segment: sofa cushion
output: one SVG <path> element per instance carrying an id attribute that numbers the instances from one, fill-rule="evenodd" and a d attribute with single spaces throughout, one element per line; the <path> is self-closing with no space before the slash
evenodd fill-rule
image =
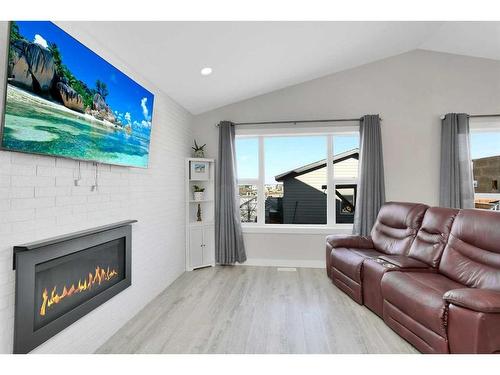
<path id="1" fill-rule="evenodd" d="M 468 287 L 488 289 L 500 291 L 500 212 L 481 210 L 465 209 L 460 211 L 456 217 L 452 227 L 449 240 L 445 248 L 439 267 L 439 272 L 453 280 Z"/>
<path id="2" fill-rule="evenodd" d="M 382 255 L 381 253 L 373 249 L 365 249 L 343 248 L 335 248 L 331 254 L 331 266 L 358 283 L 361 283 L 361 275 L 362 265 L 365 259 Z"/>
<path id="3" fill-rule="evenodd" d="M 443 337 L 446 337 L 446 303 L 443 299 L 443 296 L 447 291 L 463 287 L 455 281 L 451 280 L 444 276 L 436 273 L 420 272 L 388 272 L 383 276 L 381 285 L 383 298 L 402 312 L 421 324 Z"/>
<path id="4" fill-rule="evenodd" d="M 431 207 L 426 211 L 420 228 L 412 244 L 408 255 L 425 263 L 434 268 L 437 268 L 450 233 L 454 219 L 459 211 L 455 209 L 436 207 Z"/>
<path id="5" fill-rule="evenodd" d="M 422 204 L 395 202 L 387 202 L 380 210 L 371 232 L 371 238 L 375 249 L 386 254 L 396 254 L 403 255 L 407 254 L 415 236 L 422 222 L 424 214 L 428 207 Z"/>

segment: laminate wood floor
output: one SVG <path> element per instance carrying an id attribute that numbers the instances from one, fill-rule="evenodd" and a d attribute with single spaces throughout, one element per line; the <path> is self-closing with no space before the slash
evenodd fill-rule
<path id="1" fill-rule="evenodd" d="M 366 308 L 358 305 L 332 284 L 323 269 L 297 268 L 296 272 L 281 272 L 275 267 L 222 266 L 186 272 L 98 349 L 97 353 L 417 353 L 415 349 L 386 326 L 383 321 Z"/>

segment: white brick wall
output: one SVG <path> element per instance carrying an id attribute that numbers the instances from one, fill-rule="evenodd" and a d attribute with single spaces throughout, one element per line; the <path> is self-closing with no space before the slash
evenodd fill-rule
<path id="1" fill-rule="evenodd" d="M 191 115 L 161 92 L 154 90 L 155 96 L 150 165 L 149 169 L 141 169 L 99 165 L 99 191 L 91 191 L 94 175 L 94 167 L 91 163 L 81 162 L 82 186 L 74 186 L 73 180 L 77 175 L 78 162 L 64 159 L 0 151 L 0 353 L 12 352 L 14 308 L 15 273 L 12 269 L 12 249 L 13 245 L 126 219 L 139 219 L 133 230 L 133 253 L 132 286 L 45 343 L 34 351 L 42 353 L 88 353 L 93 351 L 184 271 L 184 158 L 189 154 L 191 141 Z M 5 67 L 6 22 L 0 22 L 0 67 Z M 4 71 L 0 70 L 0 99 L 4 97 Z M 114 61 L 115 66 L 121 66 L 120 62 Z M 93 49 L 100 52 L 97 44 Z M 134 77 L 133 72 L 125 72 Z"/>

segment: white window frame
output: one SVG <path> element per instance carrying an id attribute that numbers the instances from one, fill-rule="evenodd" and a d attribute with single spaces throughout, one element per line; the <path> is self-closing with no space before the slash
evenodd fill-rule
<path id="1" fill-rule="evenodd" d="M 495 133 L 500 133 L 500 120 L 493 120 L 490 118 L 471 118 L 469 126 L 470 133 L 486 133 L 490 132 Z M 474 197 L 481 198 L 500 198 L 500 193 L 476 193 L 474 187 Z"/>
<path id="2" fill-rule="evenodd" d="M 261 128 L 246 126 L 236 128 L 236 138 L 258 138 L 258 161 L 259 169 L 257 179 L 237 178 L 237 185 L 257 185 L 257 223 L 252 223 L 242 222 L 243 231 L 247 233 L 259 233 L 266 232 L 296 234 L 309 234 L 313 233 L 330 234 L 334 230 L 339 229 L 339 233 L 352 230 L 352 224 L 336 224 L 335 195 L 329 193 L 335 191 L 335 186 L 341 184 L 358 184 L 359 176 L 354 179 L 336 179 L 334 175 L 334 170 L 333 159 L 335 154 L 334 145 L 334 136 L 359 135 L 359 125 L 344 126 L 326 126 L 295 128 L 279 126 Z M 327 144 L 327 224 L 265 224 L 265 158 L 264 139 L 271 137 L 291 137 L 293 136 L 325 136 Z M 239 196 L 239 189 L 236 194 Z"/>

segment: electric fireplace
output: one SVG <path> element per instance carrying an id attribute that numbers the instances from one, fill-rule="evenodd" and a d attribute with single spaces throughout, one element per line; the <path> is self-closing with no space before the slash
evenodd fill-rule
<path id="1" fill-rule="evenodd" d="M 14 268 L 16 272 L 16 298 L 14 344 L 14 353 L 27 353 L 112 297 L 131 285 L 131 225 L 136 220 L 129 220 L 58 237 L 14 247 Z"/>

